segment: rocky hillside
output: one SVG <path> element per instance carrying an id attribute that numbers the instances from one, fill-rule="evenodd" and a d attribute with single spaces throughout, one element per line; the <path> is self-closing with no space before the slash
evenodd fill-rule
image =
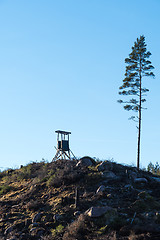
<path id="1" fill-rule="evenodd" d="M 15 170 L 10 169 L 0 173 L 0 239 L 21 240 L 37 239 L 44 240 L 52 240 L 56 239 L 69 240 L 101 240 L 110 239 L 114 240 L 119 239 L 127 240 L 142 239 L 160 239 L 160 178 L 150 173 L 135 168 L 122 165 L 107 161 L 101 162 L 97 162 L 88 157 L 78 160 L 59 160 L 49 163 L 42 162 L 38 163 L 32 163 Z"/>

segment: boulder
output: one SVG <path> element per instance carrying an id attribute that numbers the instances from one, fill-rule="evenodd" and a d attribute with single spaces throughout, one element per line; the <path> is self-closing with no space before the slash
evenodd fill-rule
<path id="1" fill-rule="evenodd" d="M 40 223 L 36 222 L 33 223 L 29 225 L 29 229 L 36 228 L 34 227 L 39 227 Z"/>
<path id="2" fill-rule="evenodd" d="M 112 210 L 112 208 L 107 206 L 103 207 L 92 207 L 88 209 L 85 213 L 85 215 L 87 215 L 92 218 L 100 217 L 107 213 L 108 212 Z"/>
<path id="3" fill-rule="evenodd" d="M 86 157 L 82 157 L 78 162 L 76 165 L 77 166 L 92 166 L 94 162 L 94 161 L 91 157 L 85 156 Z"/>
<path id="4" fill-rule="evenodd" d="M 25 225 L 26 227 L 30 225 L 32 223 L 32 219 L 28 218 L 26 218 L 25 221 Z"/>
<path id="5" fill-rule="evenodd" d="M 60 220 L 61 216 L 62 215 L 56 214 L 53 216 L 53 219 L 55 222 Z"/>
<path id="6" fill-rule="evenodd" d="M 135 178 L 134 181 L 134 183 L 141 183 L 139 184 L 144 183 L 148 183 L 148 180 L 145 178 Z"/>
<path id="7" fill-rule="evenodd" d="M 32 228 L 30 231 L 31 235 L 35 237 L 39 237 L 44 234 L 45 230 L 44 228 L 40 227 L 34 227 L 36 228 Z"/>
<path id="8" fill-rule="evenodd" d="M 38 213 L 36 214 L 35 214 L 32 220 L 32 223 L 37 222 L 39 222 L 41 220 L 42 214 L 43 213 Z"/>
<path id="9" fill-rule="evenodd" d="M 130 184 L 128 184 L 124 186 L 124 190 L 125 189 L 128 191 L 130 191 L 134 189 L 132 185 Z"/>
<path id="10" fill-rule="evenodd" d="M 75 217 L 79 216 L 81 213 L 80 211 L 75 211 L 74 214 Z"/>
<path id="11" fill-rule="evenodd" d="M 103 175 L 102 175 L 105 179 L 110 180 L 110 179 L 115 180 L 119 178 L 114 174 L 114 173 L 110 171 L 111 172 L 103 172 Z"/>
<path id="12" fill-rule="evenodd" d="M 53 222 L 53 215 L 50 213 L 48 213 L 44 215 L 41 220 L 44 222 Z"/>
<path id="13" fill-rule="evenodd" d="M 160 178 L 156 177 L 152 177 L 152 179 L 159 183 L 160 183 Z"/>
<path id="14" fill-rule="evenodd" d="M 97 166 L 97 170 L 100 171 L 107 171 L 105 170 L 110 171 L 113 169 L 113 164 L 112 163 L 108 161 L 105 161 L 101 163 Z"/>
<path id="15" fill-rule="evenodd" d="M 129 173 L 129 178 L 133 180 L 137 178 L 137 173 L 132 171 Z"/>
<path id="16" fill-rule="evenodd" d="M 12 232 L 14 228 L 14 226 L 11 226 L 9 227 L 5 230 L 4 235 L 6 235 Z"/>
<path id="17" fill-rule="evenodd" d="M 101 192 L 104 192 L 106 188 L 104 185 L 102 185 L 97 189 L 96 194 L 97 194 Z"/>

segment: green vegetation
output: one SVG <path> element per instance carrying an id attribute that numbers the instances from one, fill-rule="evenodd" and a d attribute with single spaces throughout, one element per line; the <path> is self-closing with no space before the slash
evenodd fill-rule
<path id="1" fill-rule="evenodd" d="M 5 185 L 0 186 L 0 195 L 6 194 L 8 192 L 13 188 L 11 186 L 7 185 L 3 184 Z"/>
<path id="2" fill-rule="evenodd" d="M 34 164 L 30 164 L 21 168 L 17 177 L 19 180 L 26 179 L 27 179 L 31 178 L 32 174 L 32 165 Z"/>
<path id="3" fill-rule="evenodd" d="M 101 227 L 97 232 L 98 235 L 102 235 L 106 233 L 108 230 L 108 225 L 104 225 L 106 226 Z"/>
<path id="4" fill-rule="evenodd" d="M 150 162 L 147 168 L 147 170 L 153 174 L 160 175 L 160 166 L 158 162 L 157 161 L 155 165 Z"/>
<path id="5" fill-rule="evenodd" d="M 52 236 L 54 237 L 58 234 L 62 233 L 64 228 L 65 227 L 61 224 L 59 224 L 55 229 L 51 229 Z"/>

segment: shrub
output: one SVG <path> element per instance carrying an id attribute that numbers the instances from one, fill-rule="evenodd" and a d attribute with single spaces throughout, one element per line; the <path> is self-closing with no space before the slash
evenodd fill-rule
<path id="1" fill-rule="evenodd" d="M 81 214 L 78 218 L 77 220 L 76 220 L 68 226 L 67 230 L 64 234 L 63 236 L 63 240 L 73 240 L 77 239 L 80 240 L 84 240 L 86 239 L 85 235 L 88 233 L 87 228 L 87 216 L 86 216 L 83 214 Z"/>
<path id="2" fill-rule="evenodd" d="M 22 167 L 19 172 L 17 178 L 19 180 L 27 179 L 31 178 L 32 168 L 32 164 L 29 164 L 29 165 Z"/>
<path id="3" fill-rule="evenodd" d="M 56 184 L 56 175 L 55 174 L 51 176 L 50 176 L 47 182 L 47 186 L 49 187 L 50 186 L 55 186 Z"/>
<path id="4" fill-rule="evenodd" d="M 32 211 L 36 211 L 43 207 L 44 206 L 42 202 L 39 200 L 35 200 L 31 199 L 25 206 L 27 210 Z"/>
<path id="5" fill-rule="evenodd" d="M 81 171 L 78 170 L 75 165 L 75 162 L 64 160 L 65 161 L 60 160 L 62 161 L 57 162 L 59 161 L 56 162 L 56 167 L 51 170 L 48 175 L 49 175 L 49 178 L 47 182 L 47 186 L 50 186 L 59 187 L 62 185 L 68 185 L 74 182 L 74 183 L 81 179 L 85 172 Z M 56 169 L 56 171 L 52 170 L 55 169 Z"/>
<path id="6" fill-rule="evenodd" d="M 147 168 L 148 171 L 154 174 L 160 175 L 160 166 L 158 162 L 157 161 L 155 165 L 150 162 Z"/>
<path id="7" fill-rule="evenodd" d="M 8 185 L 4 185 L 0 186 L 0 195 L 2 195 L 8 192 L 12 189 L 12 187 Z"/>
<path id="8" fill-rule="evenodd" d="M 86 182 L 90 184 L 93 184 L 98 182 L 102 180 L 102 174 L 99 172 L 92 172 L 88 173 L 88 174 L 85 179 L 86 179 Z"/>
<path id="9" fill-rule="evenodd" d="M 52 229 L 51 232 L 53 237 L 54 237 L 58 234 L 61 234 L 63 232 L 64 226 L 61 224 L 57 226 L 56 229 Z"/>
<path id="10" fill-rule="evenodd" d="M 47 163 L 43 162 L 38 162 L 40 163 L 34 162 L 31 163 L 25 166 L 23 166 L 17 171 L 16 172 L 17 178 L 18 180 L 29 179 L 37 177 L 38 180 L 39 178 L 39 181 L 45 177 L 47 173 L 46 174 L 47 168 L 44 166 L 47 166 Z"/>
<path id="11" fill-rule="evenodd" d="M 102 235 L 106 233 L 108 229 L 108 225 L 104 225 L 106 226 L 101 227 L 97 232 L 98 235 Z"/>
<path id="12" fill-rule="evenodd" d="M 121 227 L 125 226 L 125 225 L 127 222 L 124 218 L 120 216 L 116 216 L 111 222 L 109 225 L 109 227 L 110 227 L 115 230 L 119 230 Z"/>

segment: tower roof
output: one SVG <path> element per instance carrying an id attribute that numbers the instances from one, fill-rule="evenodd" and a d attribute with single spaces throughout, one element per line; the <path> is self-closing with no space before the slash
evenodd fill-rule
<path id="1" fill-rule="evenodd" d="M 59 133 L 61 134 L 68 135 L 72 133 L 70 132 L 58 130 L 56 131 L 55 132 L 55 133 Z"/>

